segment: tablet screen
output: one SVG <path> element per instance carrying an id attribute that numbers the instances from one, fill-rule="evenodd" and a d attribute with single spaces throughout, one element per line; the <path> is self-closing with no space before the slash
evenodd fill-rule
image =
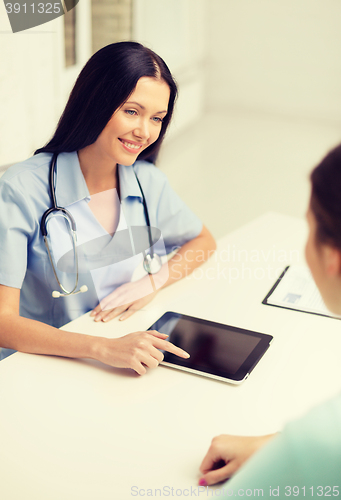
<path id="1" fill-rule="evenodd" d="M 164 352 L 164 363 L 179 368 L 185 369 L 216 378 L 229 379 L 225 381 L 239 382 L 245 379 L 267 349 L 272 338 L 271 336 L 238 328 L 171 312 L 168 312 L 149 328 L 169 335 L 168 340 L 191 354 L 189 359 L 180 358 L 168 352 Z"/>

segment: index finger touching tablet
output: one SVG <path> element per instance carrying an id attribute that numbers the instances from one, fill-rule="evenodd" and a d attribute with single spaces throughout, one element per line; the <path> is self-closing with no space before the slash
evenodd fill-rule
<path id="1" fill-rule="evenodd" d="M 170 335 L 163 333 L 162 333 L 156 330 L 150 330 L 149 328 L 148 333 L 156 337 L 158 339 L 157 340 L 154 344 L 154 346 L 163 351 L 167 351 L 173 354 L 181 357 L 186 359 L 190 357 L 190 354 L 184 350 L 176 346 L 167 340 L 164 340 Z"/>
<path id="2" fill-rule="evenodd" d="M 190 354 L 184 350 L 167 341 L 160 340 L 160 341 L 156 347 L 164 351 L 167 351 L 173 354 L 186 359 L 190 357 Z"/>

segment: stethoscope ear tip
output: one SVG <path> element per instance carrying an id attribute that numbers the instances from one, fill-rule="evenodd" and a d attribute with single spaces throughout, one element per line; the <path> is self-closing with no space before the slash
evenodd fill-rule
<path id="1" fill-rule="evenodd" d="M 88 287 L 86 285 L 82 285 L 77 292 L 63 293 L 62 293 L 58 291 L 54 291 L 52 292 L 52 296 L 53 298 L 66 297 L 70 295 L 75 295 L 80 293 L 84 293 L 88 291 Z"/>

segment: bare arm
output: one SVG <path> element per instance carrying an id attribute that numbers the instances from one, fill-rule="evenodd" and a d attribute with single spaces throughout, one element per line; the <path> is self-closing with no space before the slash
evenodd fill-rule
<path id="1" fill-rule="evenodd" d="M 216 248 L 216 243 L 213 237 L 207 228 L 204 225 L 201 232 L 197 237 L 183 245 L 177 252 L 168 262 L 166 266 L 168 265 L 169 277 L 162 287 L 163 289 L 176 281 L 189 275 L 198 267 L 212 255 Z"/>
<path id="2" fill-rule="evenodd" d="M 155 331 L 145 332 L 136 332 L 117 339 L 110 339 L 60 330 L 38 321 L 20 317 L 19 312 L 20 290 L 15 288 L 0 285 L 0 346 L 28 353 L 55 355 L 74 358 L 90 358 L 99 360 L 111 366 L 134 369 L 137 373 L 142 374 L 146 372 L 146 367 L 155 367 L 163 360 L 163 355 L 159 349 L 166 350 L 182 357 L 188 357 L 187 353 L 165 340 L 168 336 Z"/>

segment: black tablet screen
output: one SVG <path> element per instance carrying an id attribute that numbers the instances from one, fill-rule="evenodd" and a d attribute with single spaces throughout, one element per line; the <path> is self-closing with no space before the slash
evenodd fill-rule
<path id="1" fill-rule="evenodd" d="M 175 313 L 169 311 L 150 328 L 169 335 L 169 341 L 185 350 L 190 354 L 190 358 L 186 360 L 164 351 L 164 361 L 185 367 L 219 376 L 235 378 L 236 374 L 243 368 L 250 371 L 268 347 L 271 336 L 249 331 Z M 260 345 L 263 339 L 263 346 L 259 350 Z M 239 373 L 240 378 L 246 374 Z M 264 345 L 264 337 L 267 341 Z"/>

